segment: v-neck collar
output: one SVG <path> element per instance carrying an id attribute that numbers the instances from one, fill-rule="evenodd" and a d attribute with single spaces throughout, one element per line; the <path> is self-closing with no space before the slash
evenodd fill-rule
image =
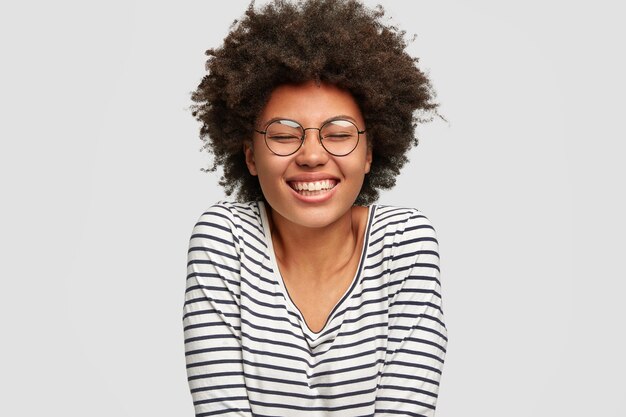
<path id="1" fill-rule="evenodd" d="M 339 308 L 350 297 L 358 283 L 366 259 L 369 242 L 370 231 L 376 209 L 376 205 L 372 205 L 368 206 L 367 223 L 364 230 L 363 243 L 359 263 L 351 283 L 346 292 L 342 295 L 329 314 L 323 327 L 319 332 L 314 332 L 309 328 L 304 316 L 291 298 L 279 269 L 274 250 L 271 233 L 269 225 L 268 213 L 264 201 L 258 201 L 258 206 L 271 264 L 275 278 L 279 285 L 280 289 L 286 300 L 289 308 L 299 316 L 301 328 L 313 341 L 324 335 Z"/>

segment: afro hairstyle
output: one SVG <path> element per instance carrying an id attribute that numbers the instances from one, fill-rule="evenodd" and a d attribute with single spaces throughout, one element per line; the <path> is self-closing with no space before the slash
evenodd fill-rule
<path id="1" fill-rule="evenodd" d="M 405 32 L 383 22 L 384 11 L 381 6 L 371 10 L 357 0 L 307 0 L 295 2 L 275 0 L 257 9 L 252 1 L 241 20 L 234 22 L 221 47 L 207 50 L 206 74 L 192 95 L 192 114 L 201 123 L 200 134 L 204 149 L 213 155 L 213 165 L 207 171 L 214 171 L 220 165 L 224 172 L 219 182 L 229 197 L 234 191 L 239 202 L 264 200 L 258 178 L 250 174 L 246 166 L 243 144 L 251 139 L 259 115 L 276 87 L 283 84 L 297 84 L 313 80 L 331 84 L 349 91 L 359 105 L 364 117 L 368 143 L 373 153 L 373 161 L 355 204 L 368 205 L 377 200 L 380 190 L 392 188 L 401 169 L 408 160 L 407 152 L 419 143 L 414 131 L 417 123 L 433 118 L 423 116 L 436 113 L 435 95 L 429 79 L 417 66 L 418 60 L 406 52 Z"/>

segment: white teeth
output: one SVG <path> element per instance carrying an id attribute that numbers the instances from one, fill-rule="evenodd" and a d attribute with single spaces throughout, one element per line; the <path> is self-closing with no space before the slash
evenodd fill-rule
<path id="1" fill-rule="evenodd" d="M 311 182 L 292 182 L 292 188 L 298 191 L 316 191 L 332 189 L 335 185 L 335 181 L 331 179 Z"/>

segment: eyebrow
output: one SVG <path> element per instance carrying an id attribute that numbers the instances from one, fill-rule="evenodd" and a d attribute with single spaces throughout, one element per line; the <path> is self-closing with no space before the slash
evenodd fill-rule
<path id="1" fill-rule="evenodd" d="M 326 119 L 319 125 L 321 126 L 333 120 L 342 119 L 346 119 L 353 122 L 355 125 L 359 125 L 358 124 L 355 118 L 351 116 L 342 114 L 340 115 L 336 115 Z M 287 117 L 275 117 L 266 121 L 262 124 L 260 125 L 265 127 L 267 126 L 271 123 L 280 120 L 287 120 L 294 121 L 301 125 L 302 124 L 298 121 L 294 119 Z"/>

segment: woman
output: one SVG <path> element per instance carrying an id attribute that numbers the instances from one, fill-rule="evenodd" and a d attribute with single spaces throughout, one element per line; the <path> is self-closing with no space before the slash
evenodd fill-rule
<path id="1" fill-rule="evenodd" d="M 219 202 L 202 214 L 193 231 L 190 242 L 184 324 L 188 379 L 197 416 L 228 415 L 253 416 L 433 416 L 447 341 L 440 296 L 438 243 L 431 222 L 417 209 L 374 205 L 380 188 L 391 188 L 411 146 L 417 144 L 414 132 L 415 112 L 435 110 L 430 83 L 406 51 L 402 32 L 381 24 L 382 10 L 372 11 L 355 1 L 311 0 L 295 4 L 277 1 L 256 10 L 252 4 L 218 49 L 208 51 L 207 74 L 193 95 L 195 116 L 202 122 L 201 135 L 224 174 L 221 182 L 229 196 L 237 191 L 237 202 Z"/>

